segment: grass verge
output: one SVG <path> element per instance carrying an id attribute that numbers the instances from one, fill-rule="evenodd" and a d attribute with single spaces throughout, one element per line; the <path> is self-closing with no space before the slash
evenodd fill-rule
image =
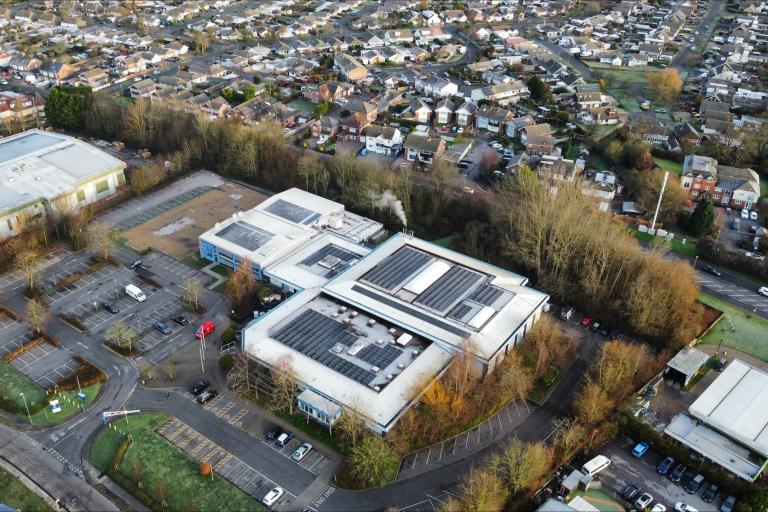
<path id="1" fill-rule="evenodd" d="M 52 510 L 45 501 L 36 494 L 30 490 L 15 477 L 0 467 L 0 501 L 10 506 L 14 509 L 24 511 L 32 511 L 39 512 Z"/>
<path id="2" fill-rule="evenodd" d="M 40 426 L 50 426 L 61 423 L 69 419 L 77 414 L 81 411 L 81 407 L 86 408 L 92 403 L 100 391 L 101 383 L 97 383 L 90 386 L 82 388 L 82 392 L 86 395 L 86 401 L 79 401 L 77 390 L 49 394 L 48 401 L 58 399 L 61 406 L 61 412 L 53 414 L 47 406 L 36 412 L 31 415 L 33 425 Z"/>
<path id="3" fill-rule="evenodd" d="M 670 243 L 660 237 L 646 233 L 643 233 L 635 229 L 630 228 L 632 235 L 639 240 L 651 244 L 661 245 L 678 254 L 691 258 L 696 257 L 696 245 L 693 240 L 689 240 L 685 243 L 675 237 Z"/>
<path id="4" fill-rule="evenodd" d="M 656 157 L 654 160 L 657 166 L 662 169 L 673 173 L 679 177 L 682 173 L 683 164 L 679 163 L 665 159 Z"/>
<path id="5" fill-rule="evenodd" d="M 164 494 L 168 510 L 221 510 L 223 506 L 230 511 L 243 511 L 264 510 L 259 503 L 249 497 L 225 479 L 217 476 L 212 478 L 199 476 L 197 462 L 154 431 L 166 418 L 162 413 L 149 413 L 139 416 L 133 416 L 113 422 L 118 431 L 107 428 L 100 432 L 91 448 L 89 456 L 91 463 L 99 470 L 112 473 L 123 487 L 143 501 L 152 501 L 148 506 L 158 506 L 160 494 Z M 133 441 L 123 456 L 119 472 L 115 472 L 112 466 L 114 456 L 124 439 L 123 433 L 132 436 Z M 139 489 L 135 482 L 138 473 L 144 489 Z"/>
<path id="6" fill-rule="evenodd" d="M 723 319 L 716 325 L 701 339 L 701 344 L 718 345 L 722 339 L 722 345 L 741 351 L 763 361 L 768 362 L 768 346 L 765 342 L 766 333 L 768 333 L 768 321 L 741 309 L 729 303 L 707 294 L 699 293 L 699 299 L 702 303 L 720 310 L 724 315 Z"/>

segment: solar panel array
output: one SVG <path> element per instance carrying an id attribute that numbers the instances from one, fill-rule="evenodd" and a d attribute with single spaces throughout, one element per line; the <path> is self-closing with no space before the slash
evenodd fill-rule
<path id="1" fill-rule="evenodd" d="M 274 235 L 247 222 L 243 221 L 238 221 L 227 226 L 216 233 L 216 236 L 235 244 L 249 251 L 255 251 L 270 241 Z"/>
<path id="2" fill-rule="evenodd" d="M 470 312 L 474 308 L 462 302 L 458 304 L 449 312 L 448 317 L 462 321 L 465 315 Z"/>
<path id="3" fill-rule="evenodd" d="M 407 280 L 410 276 L 433 260 L 434 258 L 429 255 L 406 246 L 399 249 L 384 259 L 365 274 L 360 280 L 386 290 L 391 291 Z"/>
<path id="4" fill-rule="evenodd" d="M 505 292 L 502 290 L 486 283 L 484 283 L 475 289 L 468 298 L 486 306 L 490 306 Z"/>
<path id="5" fill-rule="evenodd" d="M 311 309 L 306 309 L 295 318 L 273 333 L 272 338 L 297 351 L 315 360 L 333 370 L 364 385 L 368 385 L 375 376 L 368 370 L 349 362 L 329 350 L 337 343 L 350 347 L 358 338 L 346 330 L 343 324 L 318 312 Z"/>
<path id="6" fill-rule="evenodd" d="M 386 345 L 382 347 L 374 345 L 368 345 L 357 354 L 357 357 L 368 363 L 381 369 L 388 367 L 393 362 L 402 354 L 401 350 L 391 345 Z"/>
<path id="7" fill-rule="evenodd" d="M 285 219 L 298 224 L 307 219 L 314 213 L 312 211 L 300 206 L 282 199 L 278 199 L 267 206 L 264 210 Z"/>
<path id="8" fill-rule="evenodd" d="M 436 311 L 445 311 L 460 297 L 471 287 L 484 277 L 482 274 L 459 266 L 454 266 L 439 278 L 414 300 L 414 302 Z"/>
<path id="9" fill-rule="evenodd" d="M 328 244 L 311 255 L 302 261 L 301 264 L 310 267 L 329 255 L 339 258 L 342 262 L 346 263 L 358 257 L 358 255 L 352 252 L 332 244 Z"/>

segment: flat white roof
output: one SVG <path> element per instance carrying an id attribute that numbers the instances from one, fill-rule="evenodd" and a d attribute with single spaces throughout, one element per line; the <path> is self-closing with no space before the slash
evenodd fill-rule
<path id="1" fill-rule="evenodd" d="M 768 374 L 735 358 L 726 368 L 689 408 L 689 413 L 715 429 L 727 435 L 763 456 L 768 456 Z"/>
<path id="2" fill-rule="evenodd" d="M 752 482 L 760 473 L 764 460 L 760 460 L 747 449 L 733 441 L 724 435 L 710 428 L 684 413 L 677 414 L 665 429 L 666 434 L 740 477 Z"/>
<path id="3" fill-rule="evenodd" d="M 699 369 L 709 360 L 709 355 L 695 348 L 686 347 L 681 350 L 668 362 L 666 366 L 676 370 L 687 376 L 691 377 L 695 375 Z"/>
<path id="4" fill-rule="evenodd" d="M 472 353 L 489 360 L 503 345 L 548 298 L 546 294 L 526 286 L 527 278 L 426 241 L 397 234 L 379 246 L 374 251 L 324 286 L 327 293 L 400 324 L 429 339 L 446 343 L 455 347 L 471 347 Z M 439 273 L 440 268 L 433 265 L 435 261 L 445 262 L 452 268 L 449 272 Z M 430 283 L 419 295 L 410 289 L 421 290 L 423 274 Z"/>
<path id="5" fill-rule="evenodd" d="M 42 198 L 50 200 L 74 191 L 79 186 L 104 173 L 125 169 L 125 163 L 93 146 L 76 138 L 60 134 L 33 129 L 0 140 L 0 211 L 11 209 Z"/>

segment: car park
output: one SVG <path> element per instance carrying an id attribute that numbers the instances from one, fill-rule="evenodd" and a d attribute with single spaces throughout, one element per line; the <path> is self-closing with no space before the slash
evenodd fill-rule
<path id="1" fill-rule="evenodd" d="M 116 304 L 112 301 L 108 300 L 103 302 L 102 307 L 103 309 L 112 314 L 117 314 L 119 313 L 119 309 Z"/>
<path id="2" fill-rule="evenodd" d="M 636 498 L 640 491 L 636 485 L 630 484 L 623 490 L 622 495 L 624 499 L 630 502 Z"/>
<path id="3" fill-rule="evenodd" d="M 182 315 L 175 316 L 177 317 L 172 318 L 172 321 L 178 325 L 183 326 L 184 326 L 188 325 L 189 321 L 188 322 L 187 318 Z"/>
<path id="4" fill-rule="evenodd" d="M 684 488 L 688 494 L 693 494 L 697 493 L 702 486 L 704 482 L 704 476 L 700 474 L 696 474 L 695 476 L 688 481 Z"/>
<path id="5" fill-rule="evenodd" d="M 608 337 L 610 333 L 610 330 L 608 326 L 604 325 L 600 328 L 599 333 L 600 335 L 604 337 Z"/>
<path id="6" fill-rule="evenodd" d="M 705 490 L 702 494 L 702 500 L 707 503 L 712 503 L 717 496 L 719 492 L 718 486 L 714 484 L 710 484 Z"/>
<path id="7" fill-rule="evenodd" d="M 722 503 L 720 508 L 720 512 L 733 512 L 734 507 L 736 502 L 736 497 L 733 495 L 729 495 Z"/>
<path id="8" fill-rule="evenodd" d="M 215 326 L 212 321 L 206 321 L 196 330 L 195 337 L 199 339 L 209 335 L 215 331 Z"/>
<path id="9" fill-rule="evenodd" d="M 267 432 L 266 437 L 267 440 L 273 441 L 277 439 L 284 432 L 282 428 L 278 426 L 275 426 Z"/>
<path id="10" fill-rule="evenodd" d="M 714 267 L 710 265 L 703 265 L 701 268 L 702 272 L 712 275 L 716 277 L 720 277 L 723 275 L 722 274 L 719 270 Z"/>
<path id="11" fill-rule="evenodd" d="M 207 388 L 201 395 L 197 397 L 197 402 L 200 404 L 204 404 L 214 398 L 218 395 L 218 391 L 213 388 Z"/>
<path id="12" fill-rule="evenodd" d="M 278 446 L 283 447 L 289 443 L 294 436 L 294 434 L 293 433 L 289 431 L 285 431 L 277 437 L 276 441 L 275 441 Z"/>
<path id="13" fill-rule="evenodd" d="M 632 455 L 637 458 L 642 458 L 645 453 L 649 450 L 650 446 L 648 443 L 643 441 L 638 443 L 632 450 Z"/>
<path id="14" fill-rule="evenodd" d="M 687 468 L 684 464 L 680 464 L 669 474 L 669 478 L 672 482 L 676 483 L 680 483 L 685 472 Z"/>
<path id="15" fill-rule="evenodd" d="M 207 389 L 210 384 L 208 380 L 203 379 L 194 383 L 190 386 L 189 390 L 192 394 L 196 396 L 202 393 L 206 389 Z"/>
<path id="16" fill-rule="evenodd" d="M 265 506 L 271 507 L 276 504 L 283 495 L 285 491 L 280 487 L 275 487 L 266 494 L 262 500 L 262 502 Z"/>
<path id="17" fill-rule="evenodd" d="M 163 322 L 157 322 L 153 324 L 153 329 L 160 333 L 164 335 L 168 335 L 172 334 L 172 331 L 168 325 Z"/>
<path id="18" fill-rule="evenodd" d="M 304 443 L 295 451 L 294 451 L 291 457 L 294 461 L 299 462 L 308 454 L 313 448 L 312 444 L 308 443 Z"/>
<path id="19" fill-rule="evenodd" d="M 649 493 L 646 492 L 636 499 L 634 506 L 637 510 L 642 511 L 649 507 L 653 500 L 653 496 Z"/>
<path id="20" fill-rule="evenodd" d="M 591 324 L 593 320 L 592 317 L 586 316 L 581 320 L 581 322 L 580 323 L 582 327 L 589 327 Z"/>

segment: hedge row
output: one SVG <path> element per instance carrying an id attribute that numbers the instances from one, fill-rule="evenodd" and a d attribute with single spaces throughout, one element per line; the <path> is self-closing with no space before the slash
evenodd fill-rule
<path id="1" fill-rule="evenodd" d="M 23 354 L 29 350 L 43 343 L 47 342 L 46 338 L 42 336 L 38 336 L 38 337 L 30 341 L 29 343 L 23 344 L 10 352 L 3 356 L 3 361 L 9 362 Z"/>
<path id="2" fill-rule="evenodd" d="M 95 261 L 82 270 L 74 273 L 57 282 L 53 288 L 58 291 L 71 284 L 77 281 L 83 277 L 110 264 L 110 261 Z"/>
<path id="3" fill-rule="evenodd" d="M 49 389 L 56 389 L 60 391 L 72 391 L 83 387 L 87 387 L 106 380 L 107 376 L 102 370 L 95 366 L 82 356 L 77 355 L 72 358 L 82 366 L 70 375 L 61 380 L 56 384 L 49 387 Z"/>
<path id="4" fill-rule="evenodd" d="M 76 329 L 82 332 L 87 332 L 88 330 L 86 326 L 81 322 L 79 318 L 78 318 L 73 315 L 66 313 L 59 314 L 59 318 L 66 323 L 67 323 Z"/>
<path id="5" fill-rule="evenodd" d="M 132 442 L 132 436 L 126 436 L 126 437 L 116 451 L 113 457 L 113 462 L 112 467 L 117 471 L 119 471 L 122 463 L 123 458 L 125 454 L 130 446 Z"/>

